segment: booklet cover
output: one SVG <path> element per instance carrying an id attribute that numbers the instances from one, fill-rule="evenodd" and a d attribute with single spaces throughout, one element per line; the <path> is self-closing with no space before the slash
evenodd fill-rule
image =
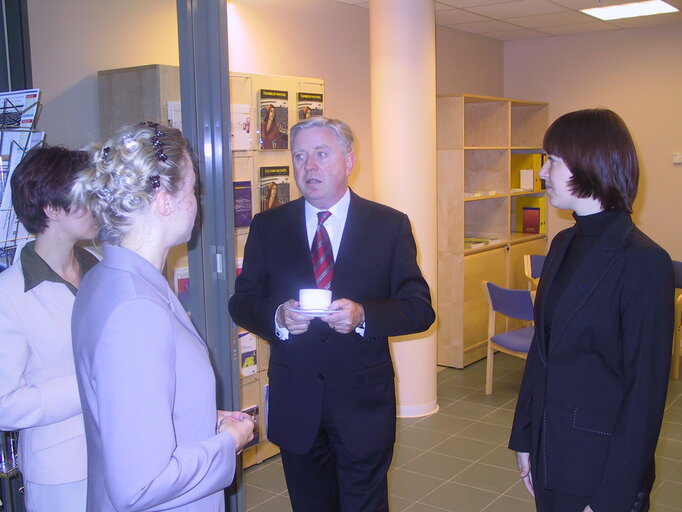
<path id="1" fill-rule="evenodd" d="M 240 358 L 241 364 L 240 369 L 241 376 L 245 376 L 254 375 L 257 371 L 257 338 L 253 333 L 246 331 L 248 332 L 243 332 L 238 335 L 239 343 Z"/>
<path id="2" fill-rule="evenodd" d="M 315 93 L 299 92 L 297 95 L 297 111 L 298 115 L 297 117 L 299 121 L 312 117 L 319 116 L 323 116 L 323 94 L 319 93 Z"/>
<path id="3" fill-rule="evenodd" d="M 284 91 L 261 89 L 259 95 L 260 131 L 259 136 L 261 150 L 280 149 L 288 149 L 288 92 Z"/>
<path id="4" fill-rule="evenodd" d="M 290 195 L 289 166 L 266 166 L 260 168 L 260 184 L 261 211 L 269 210 L 286 203 L 290 201 Z"/>
<path id="5" fill-rule="evenodd" d="M 243 447 L 243 449 L 249 448 L 258 444 L 260 439 L 259 418 L 259 406 L 255 405 L 242 410 L 243 413 L 250 415 L 254 423 L 254 436 L 252 440 Z"/>

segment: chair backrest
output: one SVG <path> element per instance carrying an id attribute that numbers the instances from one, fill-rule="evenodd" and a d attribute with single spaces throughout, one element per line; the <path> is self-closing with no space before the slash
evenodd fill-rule
<path id="1" fill-rule="evenodd" d="M 682 261 L 677 261 L 673 260 L 672 262 L 673 266 L 675 283 L 675 287 L 678 288 L 682 288 Z"/>
<path id="2" fill-rule="evenodd" d="M 484 291 L 493 310 L 506 316 L 518 319 L 527 320 L 533 320 L 533 302 L 530 290 L 523 290 L 511 289 L 498 286 L 488 281 L 484 281 L 483 284 Z"/>

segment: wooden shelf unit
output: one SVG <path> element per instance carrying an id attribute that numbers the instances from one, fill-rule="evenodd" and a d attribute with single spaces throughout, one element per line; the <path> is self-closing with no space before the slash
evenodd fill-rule
<path id="1" fill-rule="evenodd" d="M 517 197 L 532 196 L 546 199 L 543 189 L 512 191 L 512 153 L 540 153 L 548 118 L 548 104 L 540 102 L 471 95 L 437 97 L 438 199 L 438 364 L 460 368 L 485 357 L 488 309 L 480 284 L 482 280 L 489 280 L 505 287 L 526 288 L 523 267 L 523 254 L 546 252 L 546 235 L 516 232 L 515 205 Z M 465 238 L 488 240 L 480 246 L 481 241 L 465 244 Z"/>

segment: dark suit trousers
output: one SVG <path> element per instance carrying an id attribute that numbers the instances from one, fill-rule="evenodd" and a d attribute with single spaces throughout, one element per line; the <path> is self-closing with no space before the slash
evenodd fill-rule
<path id="1" fill-rule="evenodd" d="M 341 441 L 332 412 L 325 398 L 320 426 L 317 436 L 310 451 L 304 454 L 296 454 L 281 448 L 281 457 L 293 511 L 299 512 L 388 512 L 387 472 L 393 456 L 393 447 L 361 456 L 352 455 Z"/>

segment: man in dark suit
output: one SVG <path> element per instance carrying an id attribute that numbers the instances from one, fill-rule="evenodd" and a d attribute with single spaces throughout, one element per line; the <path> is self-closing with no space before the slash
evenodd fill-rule
<path id="1" fill-rule="evenodd" d="M 392 458 L 396 417 L 394 375 L 387 337 L 425 331 L 436 318 L 430 303 L 430 292 L 416 262 L 416 247 L 407 215 L 387 207 L 361 198 L 347 188 L 354 162 L 353 137 L 349 127 L 341 121 L 317 117 L 300 122 L 290 130 L 295 181 L 303 197 L 254 217 L 245 249 L 243 268 L 228 308 L 236 323 L 270 341 L 268 438 L 280 446 L 288 489 L 294 512 L 357 512 L 388 511 L 387 472 Z M 298 290 L 325 286 L 332 290 L 331 312 L 315 319 L 299 309 Z M 331 257 L 311 256 L 311 248 Z"/>

